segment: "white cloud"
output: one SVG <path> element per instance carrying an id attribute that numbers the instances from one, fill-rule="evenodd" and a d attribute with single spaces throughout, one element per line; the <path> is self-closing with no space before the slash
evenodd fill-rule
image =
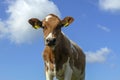
<path id="1" fill-rule="evenodd" d="M 99 0 L 99 2 L 100 8 L 106 11 L 117 12 L 115 11 L 120 11 L 120 0 Z"/>
<path id="2" fill-rule="evenodd" d="M 92 63 L 101 63 L 106 61 L 107 56 L 111 51 L 109 48 L 105 47 L 103 48 L 102 48 L 96 51 L 97 52 L 88 51 L 86 52 L 86 56 L 87 62 Z"/>
<path id="3" fill-rule="evenodd" d="M 37 30 L 37 31 L 32 28 L 30 24 L 29 26 L 28 19 L 29 19 L 33 17 L 35 17 L 41 19 L 42 19 L 47 15 L 51 13 L 53 13 L 59 16 L 60 14 L 60 13 L 57 7 L 52 1 L 46 0 L 11 0 L 13 1 L 8 1 L 9 3 L 8 10 L 6 11 L 8 15 L 9 14 L 10 15 L 8 19 L 4 22 L 6 23 L 2 22 L 3 23 L 8 25 L 4 27 L 2 25 L 1 29 L 2 28 L 0 31 L 2 31 L 2 34 L 0 35 L 4 35 L 4 30 L 8 30 L 7 33 L 9 35 L 5 36 L 7 37 L 12 41 L 16 43 L 21 43 L 30 42 L 34 39 L 36 39 L 36 36 L 37 38 L 39 34 L 40 36 L 41 31 Z"/>
<path id="4" fill-rule="evenodd" d="M 108 28 L 108 27 L 100 25 L 97 26 L 97 27 L 102 30 L 108 32 L 112 31 Z"/>

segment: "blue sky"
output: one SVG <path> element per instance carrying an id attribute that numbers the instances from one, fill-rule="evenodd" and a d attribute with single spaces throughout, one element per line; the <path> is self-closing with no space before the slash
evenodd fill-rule
<path id="1" fill-rule="evenodd" d="M 62 19 L 67 16 L 71 16 L 74 17 L 75 21 L 68 27 L 62 29 L 65 34 L 72 40 L 78 44 L 83 50 L 85 53 L 87 57 L 86 68 L 86 80 L 120 80 L 120 63 L 119 65 L 120 59 L 120 36 L 119 38 L 120 30 L 120 0 L 76 0 L 78 1 L 72 0 L 50 0 L 52 1 L 44 0 L 0 0 L 0 80 L 45 80 L 44 67 L 43 63 L 42 52 L 44 48 L 44 43 L 43 38 L 42 29 L 38 30 L 34 30 L 28 23 L 27 20 L 32 17 L 36 17 L 40 19 L 43 19 L 47 14 L 52 13 L 56 14 L 57 15 Z"/>

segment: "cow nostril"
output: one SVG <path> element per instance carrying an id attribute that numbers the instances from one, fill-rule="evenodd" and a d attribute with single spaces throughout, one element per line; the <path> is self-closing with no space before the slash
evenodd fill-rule
<path id="1" fill-rule="evenodd" d="M 54 44 L 56 41 L 55 37 L 52 41 Z"/>
<path id="2" fill-rule="evenodd" d="M 46 42 L 49 42 L 51 40 L 47 39 L 46 38 Z"/>

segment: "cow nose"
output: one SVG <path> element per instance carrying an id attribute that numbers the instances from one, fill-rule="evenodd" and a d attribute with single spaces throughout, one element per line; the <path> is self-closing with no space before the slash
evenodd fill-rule
<path id="1" fill-rule="evenodd" d="M 49 38 L 45 40 L 47 41 L 46 42 L 48 46 L 52 46 L 55 45 L 56 41 L 56 38 L 50 38 L 52 39 Z"/>

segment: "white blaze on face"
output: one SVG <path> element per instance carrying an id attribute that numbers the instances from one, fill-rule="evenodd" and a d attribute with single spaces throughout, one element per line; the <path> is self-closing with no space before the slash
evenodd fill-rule
<path id="1" fill-rule="evenodd" d="M 52 33 L 53 32 L 49 33 L 45 39 L 45 44 L 47 44 L 47 40 L 49 40 L 53 38 Z"/>
<path id="2" fill-rule="evenodd" d="M 49 33 L 47 37 L 46 36 L 46 40 L 49 39 L 53 38 L 52 33 Z"/>
<path id="3" fill-rule="evenodd" d="M 45 18 L 45 21 L 47 21 L 53 16 L 49 15 Z"/>

